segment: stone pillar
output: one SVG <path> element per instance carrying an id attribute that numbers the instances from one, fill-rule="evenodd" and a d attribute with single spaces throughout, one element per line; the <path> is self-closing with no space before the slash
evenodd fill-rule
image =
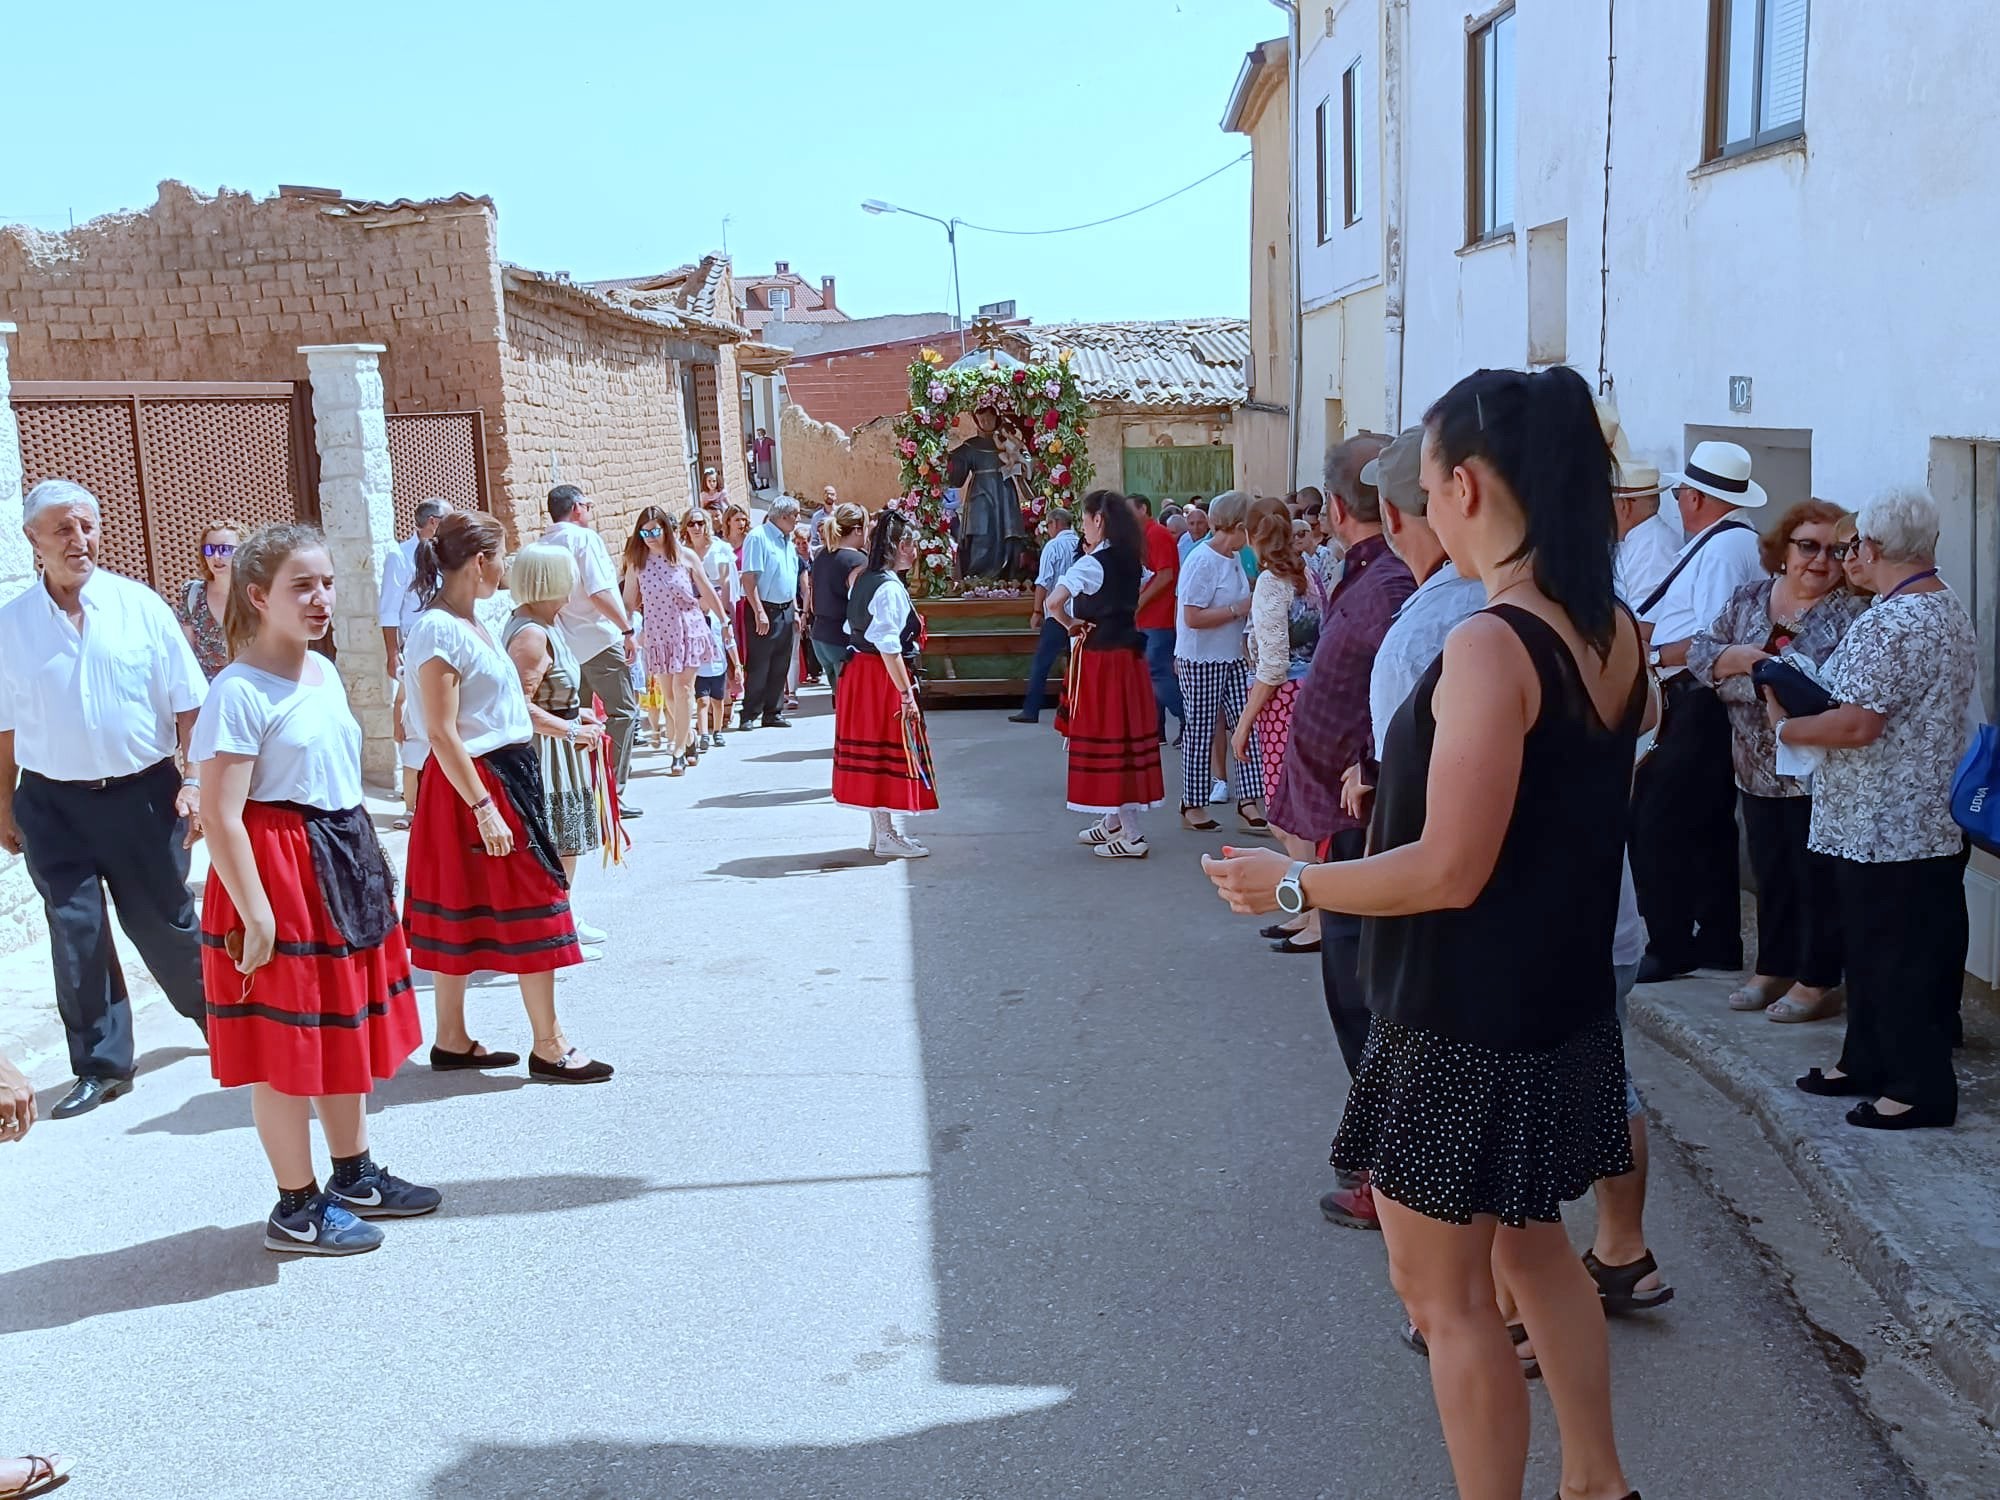
<path id="1" fill-rule="evenodd" d="M 393 693 L 379 621 L 379 583 L 383 556 L 395 543 L 392 477 L 378 359 L 387 346 L 360 343 L 301 347 L 308 364 L 320 475 L 320 514 L 335 570 L 337 589 L 334 634 L 350 702 L 363 731 L 363 772 L 368 782 L 397 786 L 397 760 L 392 713 Z"/>

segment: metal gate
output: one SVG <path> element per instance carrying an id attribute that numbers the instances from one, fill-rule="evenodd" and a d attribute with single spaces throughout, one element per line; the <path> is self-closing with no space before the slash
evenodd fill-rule
<path id="1" fill-rule="evenodd" d="M 28 487 L 45 478 L 66 478 L 86 486 L 100 501 L 103 524 L 101 563 L 174 598 L 186 580 L 199 576 L 198 555 L 202 530 L 213 521 L 227 521 L 249 527 L 294 520 L 318 522 L 317 475 L 307 386 L 303 383 L 16 382 L 11 392 L 20 431 L 24 480 Z"/>
<path id="2" fill-rule="evenodd" d="M 476 511 L 488 509 L 488 487 L 482 410 L 385 414 L 387 438 L 391 461 L 397 537 L 407 536 L 413 528 L 415 506 L 425 498 L 441 498 L 457 509 Z"/>

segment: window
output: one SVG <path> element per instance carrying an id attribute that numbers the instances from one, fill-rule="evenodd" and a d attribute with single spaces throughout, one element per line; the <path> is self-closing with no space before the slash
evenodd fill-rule
<path id="1" fill-rule="evenodd" d="M 1359 114 L 1357 101 L 1359 60 L 1347 69 L 1342 78 L 1343 148 L 1343 223 L 1351 226 L 1360 220 L 1360 167 Z"/>
<path id="2" fill-rule="evenodd" d="M 1809 0 L 1712 0 L 1706 159 L 1715 160 L 1803 134 L 1807 31 Z"/>
<path id="3" fill-rule="evenodd" d="M 1568 292 L 1567 219 L 1527 230 L 1528 334 L 1528 362 L 1544 367 L 1567 361 L 1567 308 Z"/>
<path id="4" fill-rule="evenodd" d="M 770 310 L 781 313 L 788 310 L 791 305 L 791 292 L 789 288 L 775 287 L 770 289 L 767 295 L 767 299 Z"/>
<path id="5" fill-rule="evenodd" d="M 1328 101 L 1322 101 L 1315 110 L 1315 142 L 1317 225 L 1317 242 L 1323 244 L 1329 240 L 1332 220 L 1330 190 L 1330 149 Z"/>
<path id="6" fill-rule="evenodd" d="M 1515 181 L 1515 13 L 1510 9 L 1470 33 L 1468 81 L 1468 244 L 1512 231 Z"/>

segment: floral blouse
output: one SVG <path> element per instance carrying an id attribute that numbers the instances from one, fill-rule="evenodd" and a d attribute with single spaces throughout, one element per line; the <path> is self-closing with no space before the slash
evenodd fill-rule
<path id="1" fill-rule="evenodd" d="M 1842 588 L 1823 596 L 1798 620 L 1782 626 L 1771 619 L 1771 600 L 1777 579 L 1768 576 L 1737 589 L 1711 626 L 1689 639 L 1688 668 L 1694 678 L 1714 688 L 1727 707 L 1732 729 L 1732 756 L 1736 785 L 1745 793 L 1768 798 L 1810 795 L 1810 784 L 1798 778 L 1779 776 L 1775 770 L 1775 739 L 1759 693 L 1747 674 L 1715 679 L 1714 668 L 1723 651 L 1732 646 L 1748 646 L 1778 654 L 1791 653 L 1822 666 L 1866 607 L 1866 601 Z"/>
<path id="2" fill-rule="evenodd" d="M 195 578 L 187 583 L 175 613 L 180 622 L 192 635 L 195 654 L 205 676 L 211 680 L 228 664 L 230 654 L 225 633 L 208 608 L 206 600 L 206 581 Z"/>
<path id="3" fill-rule="evenodd" d="M 1950 813 L 1950 784 L 1969 741 L 1977 687 L 1977 643 L 1973 627 L 1955 593 L 1939 590 L 1881 599 L 1857 619 L 1827 664 L 1829 689 L 1839 701 L 1868 708 L 1886 719 L 1881 737 L 1866 747 L 1827 750 L 1815 780 L 1809 846 L 1816 851 L 1863 863 L 1888 863 L 1959 855 L 1964 836 Z"/>

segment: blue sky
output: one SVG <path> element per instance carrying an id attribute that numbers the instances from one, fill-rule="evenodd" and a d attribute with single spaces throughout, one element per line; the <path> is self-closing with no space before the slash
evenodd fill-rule
<path id="1" fill-rule="evenodd" d="M 89 56 L 86 72 L 41 97 L 62 116 L 33 149 L 9 151 L 0 172 L 0 218 L 56 229 L 105 211 L 149 205 L 161 178 L 268 193 L 283 181 L 328 186 L 368 199 L 483 191 L 498 202 L 502 255 L 516 263 L 590 279 L 669 268 L 727 241 L 739 271 L 765 270 L 780 257 L 809 278 L 835 274 L 841 303 L 854 315 L 950 308 L 949 263 L 943 229 L 913 218 L 862 214 L 864 197 L 1001 227 L 1038 228 L 1082 222 L 1139 205 L 1222 165 L 1249 144 L 1217 127 L 1245 51 L 1285 25 L 1269 0 L 891 0 L 541 4 L 357 0 L 336 8 L 237 3 L 34 5 L 10 5 L 5 49 L 28 77 L 35 59 Z M 1108 228 L 1040 239 L 960 233 L 965 308 L 1010 296 L 1039 321 L 1236 314 L 1246 311 L 1248 162 L 1167 205 Z"/>

